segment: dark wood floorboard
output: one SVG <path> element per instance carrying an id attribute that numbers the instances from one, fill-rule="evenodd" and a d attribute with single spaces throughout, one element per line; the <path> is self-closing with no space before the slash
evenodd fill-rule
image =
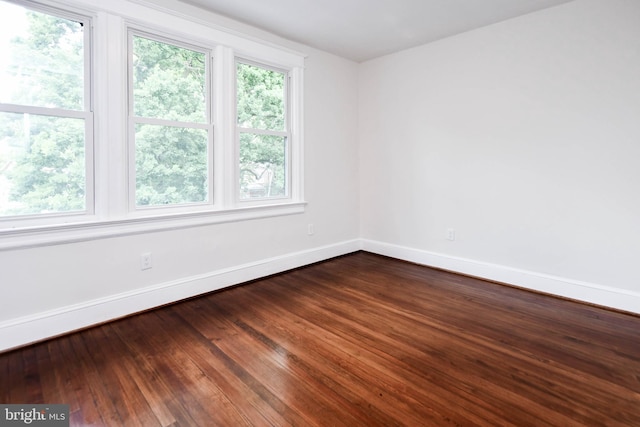
<path id="1" fill-rule="evenodd" d="M 69 403 L 71 426 L 579 426 L 640 426 L 640 317 L 560 299 L 360 252 L 155 310 L 0 355 L 0 403 Z"/>

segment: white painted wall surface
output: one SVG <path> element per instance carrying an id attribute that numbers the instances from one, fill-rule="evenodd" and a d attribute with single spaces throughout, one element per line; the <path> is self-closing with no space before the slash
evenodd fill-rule
<path id="1" fill-rule="evenodd" d="M 361 197 L 361 235 L 366 249 L 640 313 L 640 71 L 640 2 L 633 0 L 579 0 L 361 64 L 359 83 L 359 126 Z M 446 229 L 456 229 L 456 241 L 446 241 Z"/>
<path id="2" fill-rule="evenodd" d="M 359 65 L 325 53 L 282 40 L 250 27 L 168 0 L 154 0 L 158 4 L 211 19 L 211 23 L 308 53 L 305 72 L 305 199 L 309 201 L 304 214 L 213 225 L 29 249 L 0 251 L 0 351 L 162 304 L 352 251 L 364 249 L 640 313 L 640 273 L 636 267 L 640 251 L 640 167 L 640 24 L 640 2 L 633 0 L 580 0 Z M 140 253 L 153 253 L 153 269 L 140 272 Z M 456 228 L 456 241 L 446 241 L 446 228 Z M 307 236 L 309 223 L 314 223 L 315 235 Z"/>
<path id="3" fill-rule="evenodd" d="M 20 345 L 187 297 L 353 251 L 358 250 L 357 145 L 357 64 L 323 52 L 297 45 L 221 17 L 199 13 L 200 20 L 207 16 L 215 23 L 306 53 L 305 72 L 305 199 L 308 203 L 304 214 L 220 224 L 28 249 L 0 251 L 0 351 Z M 140 254 L 152 252 L 153 269 L 140 271 Z M 171 1 L 157 1 L 187 14 L 196 9 Z M 314 223 L 315 234 L 309 236 L 307 226 Z"/>

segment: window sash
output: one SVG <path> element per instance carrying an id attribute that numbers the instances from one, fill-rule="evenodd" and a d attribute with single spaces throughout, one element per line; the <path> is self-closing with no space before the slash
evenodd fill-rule
<path id="1" fill-rule="evenodd" d="M 291 140 L 286 132 L 262 131 L 256 132 L 246 131 L 243 129 L 238 131 L 236 143 L 238 147 L 238 160 L 236 163 L 238 182 L 237 198 L 240 203 L 247 204 L 254 202 L 262 203 L 272 201 L 278 202 L 282 200 L 291 198 L 291 180 L 292 174 L 290 164 Z M 242 178 L 240 158 L 241 144 L 241 136 L 244 135 L 273 136 L 284 139 L 284 145 L 283 149 L 284 155 L 283 166 L 284 170 L 283 175 L 283 194 L 270 195 L 268 191 L 267 194 L 258 196 L 242 197 L 242 186 L 240 182 Z"/>
<path id="2" fill-rule="evenodd" d="M 303 80 L 304 54 L 216 29 L 207 20 L 186 16 L 177 16 L 162 9 L 134 2 L 107 2 L 98 7 L 91 2 L 81 5 L 65 0 L 56 1 L 54 8 L 36 2 L 54 4 L 47 0 L 8 0 L 43 12 L 53 11 L 54 15 L 84 23 L 85 49 L 85 111 L 45 110 L 0 103 L 0 111 L 79 118 L 85 118 L 87 179 L 87 212 L 67 212 L 25 217 L 0 217 L 0 249 L 46 245 L 50 242 L 77 241 L 129 233 L 257 218 L 304 212 L 303 185 Z M 235 120 L 235 91 L 237 62 L 240 58 L 244 62 L 285 73 L 286 97 L 286 132 L 246 128 L 247 132 L 286 138 L 287 198 L 240 201 L 238 197 L 238 148 L 240 131 Z M 169 125 L 207 129 L 209 139 L 209 203 L 183 206 L 132 208 L 131 173 L 131 130 L 141 124 Z M 130 114 L 128 38 L 131 30 L 152 39 L 199 51 L 206 50 L 210 53 L 207 63 L 209 74 L 206 80 L 209 103 L 205 112 L 210 115 L 208 123 L 192 123 L 134 116 Z"/>
<path id="3" fill-rule="evenodd" d="M 195 208 L 212 207 L 214 199 L 213 166 L 214 132 L 213 116 L 212 71 L 213 58 L 210 49 L 174 38 L 159 32 L 143 31 L 131 25 L 128 29 L 127 69 L 128 79 L 127 89 L 128 93 L 128 158 L 128 200 L 129 212 L 158 211 L 168 210 L 175 211 L 189 211 Z M 206 196 L 204 201 L 190 201 L 178 203 L 142 205 L 138 204 L 137 197 L 138 173 L 136 163 L 136 129 L 138 125 L 150 125 L 171 128 L 196 129 L 205 130 L 207 134 L 206 161 L 207 165 Z M 139 116 L 135 114 L 134 71 L 134 37 L 140 37 L 149 40 L 200 53 L 204 55 L 204 80 L 205 122 L 174 120 L 157 117 Z"/>
<path id="4" fill-rule="evenodd" d="M 292 190 L 292 141 L 290 113 L 291 109 L 290 78 L 289 71 L 268 65 L 257 61 L 249 60 L 240 57 L 236 57 L 235 64 L 235 79 L 236 85 L 234 93 L 234 115 L 236 126 L 235 150 L 236 154 L 235 163 L 235 181 L 236 185 L 235 196 L 236 202 L 245 205 L 259 203 L 269 203 L 271 200 L 274 204 L 284 199 L 293 199 Z M 238 76 L 237 72 L 239 63 L 283 74 L 283 100 L 284 104 L 283 119 L 283 129 L 279 130 L 249 127 L 240 125 L 237 118 L 239 93 L 237 88 Z M 266 136 L 274 136 L 284 138 L 285 143 L 284 150 L 284 194 L 272 196 L 242 197 L 241 190 L 241 165 L 240 161 L 241 149 L 241 134 L 248 134 Z"/>
<path id="5" fill-rule="evenodd" d="M 93 18 L 87 15 L 36 3 L 26 2 L 4 2 L 14 4 L 27 10 L 79 23 L 82 25 L 83 47 L 83 104 L 81 109 L 52 108 L 25 104 L 5 103 L 0 103 L 0 112 L 7 113 L 26 114 L 47 117 L 79 119 L 84 121 L 84 209 L 80 210 L 58 211 L 43 213 L 36 213 L 13 215 L 0 215 L 0 224 L 7 224 L 10 228 L 17 222 L 26 221 L 30 223 L 48 223 L 50 219 L 57 222 L 61 218 L 70 218 L 93 215 L 95 211 L 94 128 L 93 93 Z"/>

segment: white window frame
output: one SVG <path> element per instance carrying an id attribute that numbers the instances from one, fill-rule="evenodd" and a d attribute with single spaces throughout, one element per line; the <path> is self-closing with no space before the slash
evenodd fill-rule
<path id="1" fill-rule="evenodd" d="M 141 0 L 130 0 L 119 2 L 102 2 L 98 0 L 28 0 L 29 5 L 64 11 L 77 19 L 76 14 L 90 19 L 90 62 L 93 67 L 85 70 L 93 80 L 87 100 L 95 100 L 92 111 L 93 126 L 88 134 L 95 138 L 87 149 L 88 164 L 94 168 L 87 178 L 91 180 L 96 191 L 89 196 L 95 209 L 82 215 L 61 215 L 40 220 L 25 217 L 15 221 L 0 220 L 0 251 L 18 248 L 35 247 L 189 227 L 301 213 L 305 210 L 303 171 L 303 94 L 304 54 L 217 27 L 206 13 L 190 16 Z M 213 168 L 209 189 L 211 203 L 193 206 L 146 207 L 142 209 L 131 209 L 133 197 L 130 185 L 131 158 L 128 84 L 129 62 L 128 43 L 130 30 L 142 32 L 155 39 L 165 38 L 170 43 L 181 42 L 190 47 L 209 49 L 211 53 L 210 74 L 210 136 L 213 146 L 209 157 Z M 239 200 L 238 153 L 235 105 L 236 57 L 260 66 L 286 71 L 288 76 L 288 133 L 289 194 L 285 199 Z M 23 5 L 27 0 L 9 0 Z"/>
<path id="2" fill-rule="evenodd" d="M 236 71 L 236 76 L 234 88 L 235 113 L 234 120 L 236 124 L 235 141 L 235 147 L 236 157 L 234 165 L 235 169 L 235 182 L 237 186 L 235 193 L 235 199 L 237 203 L 247 206 L 269 203 L 278 203 L 282 200 L 291 198 L 291 183 L 292 179 L 291 168 L 291 157 L 292 145 L 290 112 L 291 108 L 290 84 L 291 80 L 288 70 L 279 68 L 255 61 L 245 59 L 241 57 L 236 57 L 234 70 Z M 242 127 L 237 122 L 237 65 L 240 63 L 278 72 L 284 74 L 284 101 L 285 105 L 284 130 L 280 131 Z M 240 135 L 243 133 L 262 135 L 284 137 L 286 142 L 285 151 L 285 195 L 281 196 L 253 198 L 245 199 L 240 198 Z"/>
<path id="3" fill-rule="evenodd" d="M 142 30 L 133 25 L 129 25 L 127 39 L 127 68 L 128 82 L 127 86 L 128 100 L 128 202 L 129 212 L 141 212 L 145 211 L 152 212 L 189 212 L 205 210 L 210 210 L 213 203 L 214 184 L 213 167 L 214 135 L 212 82 L 212 65 L 213 59 L 211 49 L 206 47 L 187 42 L 163 33 Z M 135 128 L 137 124 L 146 124 L 206 130 L 208 135 L 207 148 L 207 174 L 208 180 L 207 201 L 164 206 L 160 205 L 140 206 L 136 205 L 136 174 L 135 153 L 136 149 L 135 142 Z M 205 119 L 204 123 L 192 122 L 186 122 L 135 116 L 134 111 L 133 62 L 133 38 L 137 36 L 191 50 L 205 54 Z"/>
<path id="4" fill-rule="evenodd" d="M 83 110 L 78 110 L 24 105 L 20 104 L 0 103 L 0 112 L 26 114 L 47 117 L 79 119 L 84 120 L 85 162 L 85 209 L 76 211 L 18 215 L 0 217 L 0 230 L 4 228 L 14 228 L 24 225 L 30 227 L 48 225 L 93 215 L 95 211 L 94 158 L 94 122 L 93 99 L 93 38 L 92 33 L 93 19 L 90 15 L 37 3 L 18 1 L 6 1 L 33 11 L 81 23 L 83 27 L 83 41 L 84 67 Z"/>

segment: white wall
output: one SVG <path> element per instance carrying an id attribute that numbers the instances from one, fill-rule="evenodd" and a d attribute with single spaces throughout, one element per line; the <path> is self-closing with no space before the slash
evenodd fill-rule
<path id="1" fill-rule="evenodd" d="M 365 249 L 640 313 L 640 35 L 640 2 L 633 0 L 579 0 L 362 64 L 359 70 L 359 125 L 361 188 L 361 233 Z M 456 241 L 445 239 L 448 227 L 456 229 Z"/>
<path id="2" fill-rule="evenodd" d="M 580 0 L 359 65 L 313 49 L 297 45 L 215 15 L 205 15 L 172 0 L 154 0 L 185 13 L 210 18 L 211 22 L 308 53 L 305 74 L 305 198 L 309 202 L 304 214 L 190 228 L 38 248 L 0 251 L 0 351 L 179 299 L 361 248 L 368 250 L 640 313 L 640 272 L 635 268 L 640 250 L 640 201 L 638 197 L 640 146 L 640 3 L 635 0 Z M 154 268 L 140 272 L 140 253 L 152 251 Z M 456 241 L 446 241 L 446 228 L 456 228 Z M 315 224 L 315 235 L 307 236 L 307 224 Z"/>
<path id="3" fill-rule="evenodd" d="M 316 50 L 294 44 L 230 20 L 196 12 L 200 19 L 207 16 L 215 23 L 297 50 L 302 50 L 307 54 L 305 74 L 305 199 L 308 203 L 304 214 L 182 229 L 29 249 L 0 251 L 0 351 L 75 329 L 190 296 L 353 251 L 358 249 L 357 146 L 357 64 Z M 144 252 L 152 252 L 153 269 L 140 271 L 140 254 Z M 193 13 L 195 9 L 170 1 L 161 2 L 185 13 Z M 309 223 L 314 223 L 315 234 L 310 237 L 307 233 Z"/>

